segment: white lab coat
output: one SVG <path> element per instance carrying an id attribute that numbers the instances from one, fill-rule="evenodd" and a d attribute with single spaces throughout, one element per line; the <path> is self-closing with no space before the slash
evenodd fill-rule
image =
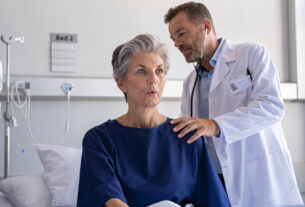
<path id="1" fill-rule="evenodd" d="M 292 206 L 290 205 L 298 206 L 303 204 L 297 185 L 291 159 L 283 133 L 281 125 L 281 121 L 284 111 L 284 105 L 280 90 L 280 85 L 277 72 L 269 54 L 263 46 L 255 44 L 232 44 L 228 39 L 223 39 L 224 43 L 222 50 L 217 61 L 211 83 L 209 97 L 209 118 L 215 120 L 221 128 L 225 139 L 213 138 L 215 149 L 220 162 L 223 173 L 228 195 L 231 203 L 233 207 Z M 193 71 L 184 82 L 184 86 L 181 108 L 183 116 L 190 116 L 191 93 L 197 72 Z M 252 86 L 236 94 L 232 94 L 228 87 L 229 82 L 243 75 L 247 75 L 247 66 L 251 72 L 252 79 Z M 198 88 L 199 84 L 197 83 L 194 94 L 194 99 L 193 106 L 194 116 L 198 117 Z"/>

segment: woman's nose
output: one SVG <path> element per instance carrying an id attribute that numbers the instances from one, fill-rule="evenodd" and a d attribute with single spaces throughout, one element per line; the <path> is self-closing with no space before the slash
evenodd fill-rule
<path id="1" fill-rule="evenodd" d="M 152 84 L 156 83 L 158 78 L 156 74 L 152 73 L 152 75 L 151 73 L 148 79 L 148 83 L 151 84 Z"/>

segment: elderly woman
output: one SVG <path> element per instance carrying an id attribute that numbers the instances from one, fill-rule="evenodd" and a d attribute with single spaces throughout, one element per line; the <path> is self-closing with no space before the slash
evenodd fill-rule
<path id="1" fill-rule="evenodd" d="M 169 68 L 169 61 L 165 46 L 157 41 L 150 35 L 140 35 L 117 47 L 113 53 L 112 63 L 114 77 L 119 88 L 124 93 L 128 106 L 128 110 L 126 114 L 95 127 L 87 132 L 83 141 L 83 151 L 81 164 L 78 200 L 78 206 L 83 207 L 122 206 L 147 206 L 163 200 L 169 200 L 181 205 L 191 203 L 196 206 L 230 206 L 227 197 L 216 172 L 212 165 L 204 143 L 201 139 L 191 144 L 186 143 L 188 136 L 182 139 L 177 139 L 177 134 L 172 131 L 173 126 L 169 123 L 171 119 L 159 113 L 157 107 L 160 102 L 164 86 L 166 81 L 165 76 Z"/>

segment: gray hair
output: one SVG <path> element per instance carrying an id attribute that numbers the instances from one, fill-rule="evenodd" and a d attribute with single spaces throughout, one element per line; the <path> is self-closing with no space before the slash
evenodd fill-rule
<path id="1" fill-rule="evenodd" d="M 112 56 L 113 76 L 116 79 L 124 79 L 126 76 L 130 61 L 130 58 L 141 53 L 146 53 L 157 52 L 163 60 L 164 62 L 165 74 L 166 74 L 169 68 L 170 63 L 169 62 L 169 56 L 168 51 L 165 44 L 159 42 L 154 36 L 147 34 L 142 34 L 137 36 L 129 41 L 118 46 L 114 51 Z"/>

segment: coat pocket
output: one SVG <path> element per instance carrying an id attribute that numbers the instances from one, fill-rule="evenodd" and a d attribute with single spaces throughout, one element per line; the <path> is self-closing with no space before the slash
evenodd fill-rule
<path id="1" fill-rule="evenodd" d="M 248 192 L 254 191 L 253 192 L 258 203 L 262 203 L 271 202 L 275 200 L 279 197 L 284 196 L 293 186 L 291 171 L 290 172 L 289 167 L 281 152 L 275 152 L 271 154 L 257 160 L 251 161 L 247 163 L 247 169 L 248 176 L 250 180 L 251 189 L 253 189 Z"/>

